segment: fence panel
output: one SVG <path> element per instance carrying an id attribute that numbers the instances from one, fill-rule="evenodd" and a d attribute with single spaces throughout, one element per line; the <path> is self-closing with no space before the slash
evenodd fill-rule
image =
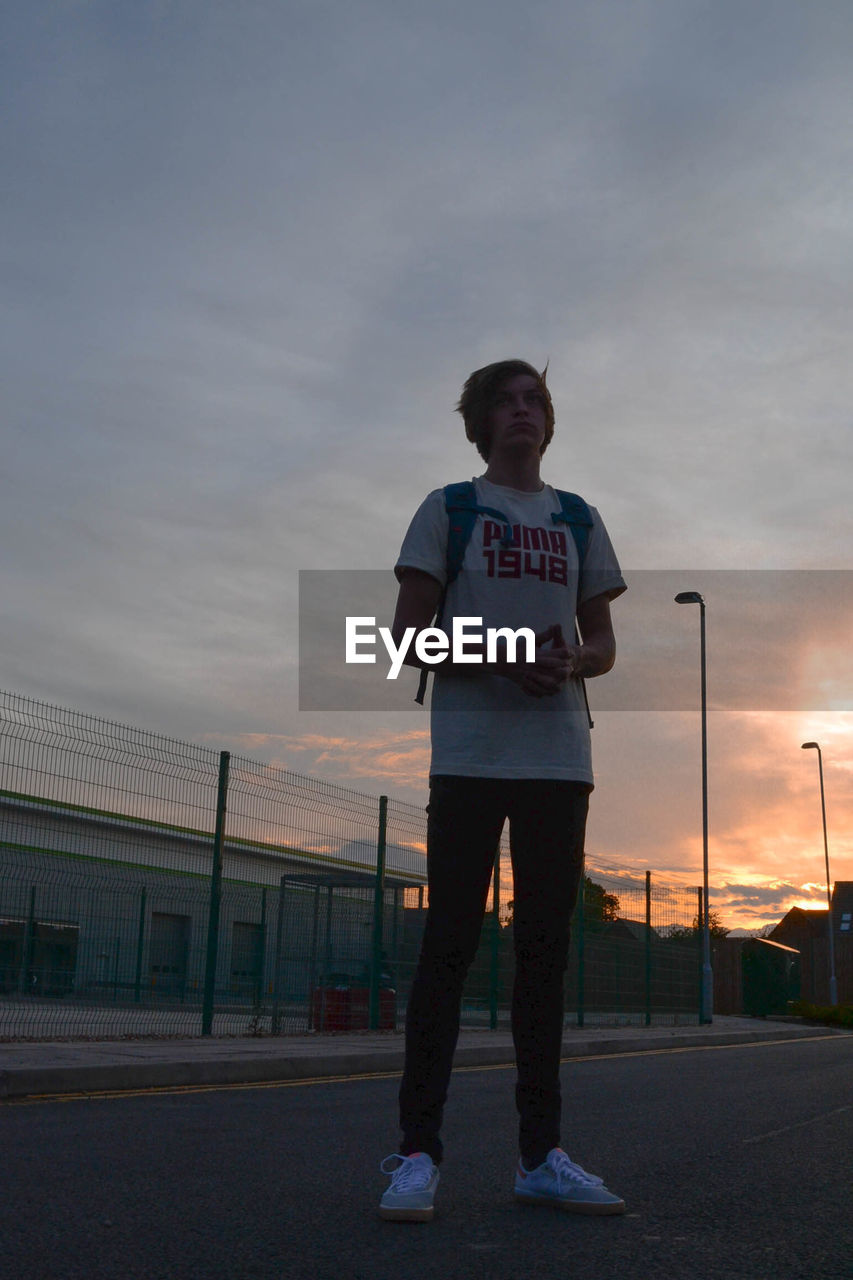
<path id="1" fill-rule="evenodd" d="M 210 910 L 220 753 L 9 694 L 0 696 L 0 1037 L 238 1034 L 274 1034 L 402 1027 L 427 911 L 425 809 L 365 794 L 238 756 L 230 758 L 219 889 Z M 592 864 L 575 919 L 567 988 L 567 1023 L 697 1020 L 698 984 L 693 893 Z M 506 831 L 496 852 L 498 892 L 491 886 L 480 944 L 463 991 L 463 1023 L 485 1027 L 508 1026 L 513 977 L 512 872 Z M 383 830 L 384 868 L 380 893 L 375 889 L 381 813 L 387 814 Z M 209 924 L 217 919 L 208 965 Z"/>
<path id="2" fill-rule="evenodd" d="M 194 1032 L 203 967 L 218 755 L 213 751 L 3 692 L 0 696 L 0 990 L 0 1035 L 47 1036 Z M 161 1005 L 163 1017 L 151 1020 L 150 1003 Z"/>

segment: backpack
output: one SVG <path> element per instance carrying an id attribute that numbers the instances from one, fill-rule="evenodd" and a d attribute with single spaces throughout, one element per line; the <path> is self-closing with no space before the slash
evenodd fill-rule
<path id="1" fill-rule="evenodd" d="M 445 507 L 449 521 L 448 538 L 446 554 L 446 582 L 440 600 L 434 626 L 440 626 L 448 588 L 458 575 L 477 519 L 480 515 L 489 516 L 503 524 L 504 532 L 501 542 L 503 546 L 511 546 L 513 542 L 512 526 L 507 516 L 495 508 L 481 506 L 476 502 L 475 484 L 471 480 L 448 485 L 444 489 Z M 561 511 L 551 513 L 554 524 L 567 524 L 570 528 L 577 552 L 579 568 L 578 579 L 578 603 L 580 596 L 583 568 L 589 536 L 593 521 L 589 506 L 579 495 L 555 489 L 561 505 Z M 415 701 L 423 705 L 428 675 L 427 668 L 422 668 Z M 593 727 L 584 681 L 582 685 L 590 728 Z M 575 641 L 580 642 L 575 625 Z"/>

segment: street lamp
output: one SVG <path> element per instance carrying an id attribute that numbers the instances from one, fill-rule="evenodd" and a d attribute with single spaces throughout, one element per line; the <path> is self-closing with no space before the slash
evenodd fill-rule
<path id="1" fill-rule="evenodd" d="M 702 774 L 703 844 L 703 897 L 702 946 L 703 961 L 702 972 L 702 993 L 700 1019 L 702 1023 L 711 1023 L 713 1007 L 713 975 L 711 962 L 709 892 L 708 839 L 707 739 L 706 655 L 705 600 L 698 591 L 679 592 L 674 599 L 677 604 L 699 603 L 700 609 L 701 712 Z"/>
<path id="2" fill-rule="evenodd" d="M 816 749 L 818 753 L 821 803 L 825 857 L 827 888 L 828 914 L 829 959 L 830 967 L 830 1003 L 835 1006 L 838 1002 L 834 952 L 834 940 L 832 922 L 832 901 L 828 849 L 826 816 L 821 748 L 817 742 L 807 742 L 802 744 L 802 749 Z"/>

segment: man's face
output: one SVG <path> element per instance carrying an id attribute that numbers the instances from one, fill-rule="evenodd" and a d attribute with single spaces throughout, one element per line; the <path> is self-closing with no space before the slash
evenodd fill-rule
<path id="1" fill-rule="evenodd" d="M 546 406 L 544 396 L 536 379 L 530 375 L 518 374 L 505 381 L 497 390 L 485 419 L 485 427 L 489 442 L 489 461 L 499 452 L 533 451 L 539 455 L 546 435 Z"/>

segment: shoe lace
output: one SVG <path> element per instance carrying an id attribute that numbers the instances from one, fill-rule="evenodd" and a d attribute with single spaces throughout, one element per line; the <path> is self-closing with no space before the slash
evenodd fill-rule
<path id="1" fill-rule="evenodd" d="M 557 1179 L 558 1189 L 562 1190 L 563 1181 L 589 1187 L 603 1186 L 603 1179 L 586 1171 L 579 1165 L 571 1161 L 567 1154 L 562 1151 L 558 1151 L 549 1156 L 549 1163 Z"/>
<path id="2" fill-rule="evenodd" d="M 430 1164 L 416 1156 L 406 1156 L 395 1154 L 385 1158 L 380 1165 L 381 1172 L 392 1177 L 391 1185 L 396 1192 L 403 1192 L 423 1189 L 428 1183 L 432 1172 Z M 391 1161 L 398 1161 L 399 1165 L 387 1167 Z"/>

